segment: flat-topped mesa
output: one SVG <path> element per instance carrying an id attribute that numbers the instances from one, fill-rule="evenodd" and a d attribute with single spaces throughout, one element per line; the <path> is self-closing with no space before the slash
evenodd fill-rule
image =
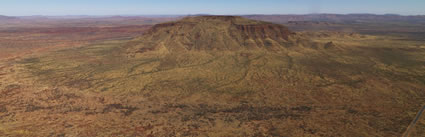
<path id="1" fill-rule="evenodd" d="M 204 15 L 202 16 L 190 16 L 183 19 L 183 20 L 187 19 L 185 20 L 213 20 L 230 21 L 236 21 L 238 19 L 245 19 L 242 17 L 238 16 L 234 16 L 218 15 Z"/>
<path id="2" fill-rule="evenodd" d="M 269 23 L 267 22 L 252 20 L 235 16 L 197 16 L 193 17 L 187 17 L 178 21 L 158 24 L 153 27 L 139 39 L 141 41 L 133 50 L 142 50 L 144 51 L 135 51 L 141 53 L 153 50 L 145 50 L 146 49 L 156 49 L 160 46 L 166 47 L 169 51 L 192 50 L 229 50 L 256 49 L 260 48 L 270 50 L 276 50 L 284 48 L 288 46 L 288 40 L 290 36 L 295 34 L 283 25 Z"/>
<path id="3" fill-rule="evenodd" d="M 178 21 L 172 22 L 168 22 L 154 25 L 149 33 L 150 32 L 152 33 L 159 30 L 160 29 L 172 27 L 193 26 L 194 26 L 205 21 L 219 21 L 223 23 L 228 22 L 235 22 L 236 19 L 239 18 L 241 19 L 243 17 L 233 16 L 188 16 L 190 17 L 186 17 Z"/>

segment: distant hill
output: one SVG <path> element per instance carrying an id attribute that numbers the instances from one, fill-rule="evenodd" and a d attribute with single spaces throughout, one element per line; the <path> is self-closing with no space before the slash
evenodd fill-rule
<path id="1" fill-rule="evenodd" d="M 13 19 L 18 19 L 15 17 L 13 17 L 0 15 L 0 20 L 5 20 L 8 19 L 6 20 Z"/>

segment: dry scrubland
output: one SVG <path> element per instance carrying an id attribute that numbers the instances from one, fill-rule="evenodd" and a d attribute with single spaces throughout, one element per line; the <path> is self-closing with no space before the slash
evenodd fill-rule
<path id="1" fill-rule="evenodd" d="M 35 54 L 52 49 L 75 47 L 85 45 L 99 41 L 110 39 L 128 39 L 135 36 L 140 35 L 146 30 L 152 26 L 148 25 L 137 25 L 135 26 L 127 26 L 105 27 L 58 27 L 42 28 L 38 27 L 30 28 L 14 28 L 0 29 L 0 60 L 12 60 L 19 57 L 31 54 Z"/>
<path id="2" fill-rule="evenodd" d="M 327 31 L 312 32 L 306 31 L 293 33 L 280 26 L 238 18 L 230 24 L 228 18 L 209 19 L 199 18 L 187 18 L 182 21 L 167 23 L 155 26 L 144 35 L 130 40 L 126 39 L 104 40 L 82 46 L 38 53 L 15 61 L 2 61 L 0 65 L 0 135 L 11 136 L 375 136 L 396 137 L 402 134 L 418 111 L 425 103 L 425 41 L 405 40 L 395 36 L 373 35 Z M 425 118 L 423 117 L 414 130 L 414 135 L 419 136 L 425 135 Z M 262 33 L 278 37 L 263 36 Z M 178 34 L 183 31 L 186 35 Z"/>

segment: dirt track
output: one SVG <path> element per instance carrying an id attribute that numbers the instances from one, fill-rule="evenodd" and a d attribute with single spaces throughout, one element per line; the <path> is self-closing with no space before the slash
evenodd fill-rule
<path id="1" fill-rule="evenodd" d="M 415 118 L 409 126 L 405 132 L 403 136 L 404 137 L 409 137 L 411 133 L 410 133 L 412 129 L 416 126 L 416 124 L 420 119 L 422 117 L 423 113 L 425 110 L 425 106 L 423 106 L 423 107 L 419 112 Z"/>

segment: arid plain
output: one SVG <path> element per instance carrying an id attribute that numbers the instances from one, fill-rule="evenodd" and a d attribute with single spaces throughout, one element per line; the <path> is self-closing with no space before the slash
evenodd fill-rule
<path id="1" fill-rule="evenodd" d="M 425 16 L 366 15 L 289 15 L 213 16 L 167 17 L 93 17 L 57 18 L 31 17 L 24 18 L 0 17 L 0 136 L 60 136 L 64 137 L 83 136 L 307 136 L 315 137 L 324 136 L 364 136 L 397 137 L 403 134 L 418 112 L 425 104 Z M 421 117 L 410 135 L 419 137 L 425 135 L 425 117 Z"/>

